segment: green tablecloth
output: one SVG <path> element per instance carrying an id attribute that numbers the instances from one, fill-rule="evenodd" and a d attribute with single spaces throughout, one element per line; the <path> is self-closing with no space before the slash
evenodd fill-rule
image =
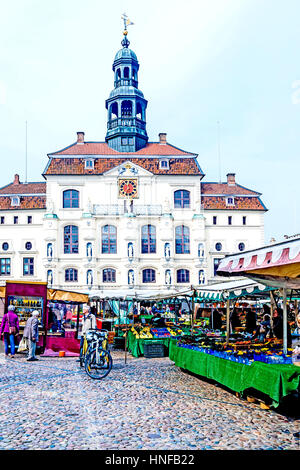
<path id="1" fill-rule="evenodd" d="M 145 342 L 153 341 L 162 343 L 167 347 L 169 347 L 170 338 L 157 338 L 141 339 L 137 339 L 134 334 L 130 331 L 128 332 L 127 341 L 127 348 L 130 353 L 135 357 L 139 357 L 144 355 L 144 346 Z"/>
<path id="2" fill-rule="evenodd" d="M 253 362 L 250 366 L 234 362 L 207 354 L 176 346 L 176 341 L 171 341 L 169 351 L 169 357 L 177 366 L 204 377 L 214 380 L 236 392 L 242 394 L 249 388 L 255 389 L 269 396 L 273 401 L 272 406 L 278 406 L 283 397 L 298 389 L 300 382 L 300 367 L 292 365 L 278 364 L 268 364 L 257 361 Z"/>

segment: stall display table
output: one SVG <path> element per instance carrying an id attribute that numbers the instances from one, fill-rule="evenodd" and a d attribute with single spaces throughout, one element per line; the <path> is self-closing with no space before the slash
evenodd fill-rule
<path id="1" fill-rule="evenodd" d="M 268 364 L 257 361 L 255 361 L 250 365 L 243 364 L 224 359 L 208 354 L 177 346 L 176 341 L 172 340 L 170 343 L 169 354 L 170 359 L 175 362 L 175 365 L 196 374 L 215 381 L 242 395 L 248 389 L 254 389 L 263 393 L 271 398 L 273 407 L 277 407 L 283 398 L 299 388 L 300 384 L 300 368 L 291 364 Z"/>
<path id="2" fill-rule="evenodd" d="M 162 343 L 167 347 L 165 348 L 169 348 L 170 338 L 158 338 L 144 339 L 140 339 L 136 338 L 134 334 L 130 331 L 129 330 L 127 337 L 127 348 L 130 353 L 135 357 L 139 357 L 144 355 L 144 347 L 145 343 L 153 342 L 151 343 L 158 342 L 159 345 L 160 344 Z"/>
<path id="3" fill-rule="evenodd" d="M 79 357 L 80 344 L 80 340 L 76 338 L 76 330 L 65 330 L 65 335 L 63 336 L 59 333 L 48 333 L 46 340 L 46 345 L 44 353 L 40 356 L 52 357 L 59 356 L 59 351 L 64 351 L 66 356 L 75 357 Z"/>

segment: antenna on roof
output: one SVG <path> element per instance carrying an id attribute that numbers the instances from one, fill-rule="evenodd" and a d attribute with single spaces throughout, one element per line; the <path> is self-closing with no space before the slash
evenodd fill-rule
<path id="1" fill-rule="evenodd" d="M 220 123 L 218 120 L 217 122 L 218 130 L 217 128 L 218 134 L 218 158 L 219 174 L 219 183 L 221 183 L 221 159 L 220 142 Z"/>
<path id="2" fill-rule="evenodd" d="M 27 122 L 26 120 L 25 127 L 25 184 L 27 184 Z"/>

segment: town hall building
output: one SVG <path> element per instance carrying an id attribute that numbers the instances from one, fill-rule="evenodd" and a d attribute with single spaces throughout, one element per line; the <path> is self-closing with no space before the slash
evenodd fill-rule
<path id="1" fill-rule="evenodd" d="M 104 141 L 86 141 L 84 132 L 77 132 L 76 141 L 62 149 L 48 154 L 48 162 L 42 174 L 44 181 L 23 183 L 16 174 L 12 182 L 0 189 L 0 280 L 47 281 L 49 287 L 82 291 L 90 289 L 115 290 L 132 288 L 136 291 L 178 289 L 215 282 L 218 263 L 225 255 L 255 248 L 264 245 L 264 215 L 267 210 L 260 198 L 261 194 L 237 183 L 234 173 L 228 174 L 225 183 L 206 182 L 204 173 L 198 162 L 198 155 L 181 149 L 168 141 L 166 133 L 162 132 L 156 142 L 148 141 L 146 118 L 147 101 L 139 87 L 138 77 L 139 65 L 136 54 L 132 51 L 125 30 L 121 48 L 117 53 L 113 61 L 114 87 L 106 101 L 107 119 L 107 131 Z"/>

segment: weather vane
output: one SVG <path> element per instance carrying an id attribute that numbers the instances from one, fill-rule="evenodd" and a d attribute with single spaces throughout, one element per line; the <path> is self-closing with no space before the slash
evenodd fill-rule
<path id="1" fill-rule="evenodd" d="M 128 33 L 127 28 L 129 25 L 133 25 L 134 24 L 128 17 L 126 13 L 122 13 L 124 14 L 120 17 L 123 19 L 124 25 L 124 30 L 123 34 L 126 36 Z"/>

